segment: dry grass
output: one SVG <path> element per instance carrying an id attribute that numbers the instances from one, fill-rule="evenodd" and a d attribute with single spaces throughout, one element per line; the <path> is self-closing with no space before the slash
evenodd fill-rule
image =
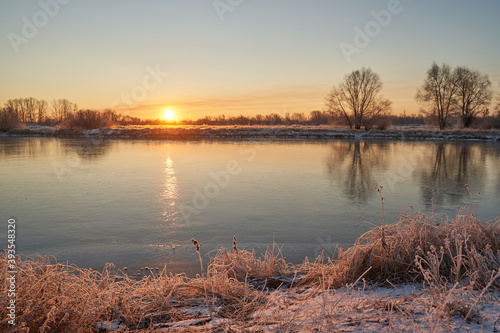
<path id="1" fill-rule="evenodd" d="M 214 316 L 244 320 L 261 302 L 263 295 L 244 283 L 214 275 L 204 278 L 190 279 L 183 275 L 167 275 L 164 271 L 137 281 L 122 274 L 110 275 L 111 264 L 100 273 L 89 269 L 83 269 L 70 265 L 56 263 L 54 258 L 42 257 L 29 257 L 22 260 L 18 257 L 17 268 L 16 322 L 18 331 L 35 332 L 95 332 L 97 322 L 119 319 L 126 329 L 145 330 L 161 327 L 165 323 L 170 323 L 188 319 Z M 9 327 L 6 309 L 9 299 L 5 296 L 2 300 L 0 331 L 6 331 Z M 0 258 L 2 265 L 2 277 L 5 282 L 7 275 L 5 255 Z M 192 308 L 197 306 L 201 309 L 198 313 L 185 312 L 186 307 Z M 7 295 L 4 284 L 2 294 Z"/>
<path id="2" fill-rule="evenodd" d="M 463 209 L 454 220 L 442 220 L 419 213 L 402 213 L 399 223 L 375 228 L 360 237 L 353 247 L 346 250 L 338 249 L 337 260 L 319 258 L 313 263 L 306 262 L 295 267 L 285 261 L 276 243 L 260 257 L 249 251 L 238 249 L 235 237 L 232 250 L 221 248 L 209 264 L 206 275 L 195 278 L 168 275 L 165 270 L 159 273 L 154 272 L 140 280 L 131 279 L 120 271 L 116 275 L 111 274 L 112 264 L 100 272 L 57 263 L 54 257 L 26 257 L 17 259 L 16 332 L 99 332 L 97 323 L 117 320 L 121 325 L 117 331 L 153 331 L 165 328 L 183 330 L 188 326 L 175 327 L 176 323 L 190 323 L 189 330 L 207 330 L 208 322 L 215 331 L 252 331 L 329 330 L 360 329 L 369 325 L 386 325 L 384 329 L 395 330 L 396 318 L 410 330 L 437 331 L 442 329 L 443 318 L 459 317 L 464 321 L 483 320 L 478 302 L 487 298 L 488 290 L 500 290 L 500 218 L 487 223 L 480 222 L 470 211 Z M 363 295 L 368 282 L 396 283 L 407 281 L 422 281 L 425 289 L 419 295 L 410 298 L 377 300 Z M 6 284 L 2 284 L 0 311 L 0 331 L 8 330 Z M 7 270 L 5 254 L 0 254 L 0 276 L 6 282 Z M 424 315 L 418 323 L 414 318 L 416 312 Z M 272 291 L 279 286 L 285 287 L 288 292 Z M 315 303 L 320 305 L 315 308 L 310 305 Z"/>
<path id="3" fill-rule="evenodd" d="M 233 238 L 233 250 L 229 251 L 222 247 L 216 254 L 209 266 L 209 275 L 221 275 L 229 279 L 235 279 L 241 282 L 257 285 L 264 288 L 267 287 L 275 289 L 283 285 L 288 286 L 293 282 L 294 272 L 294 267 L 285 260 L 279 247 L 273 242 L 273 247 L 268 247 L 265 253 L 260 257 L 256 256 L 254 251 L 239 250 L 237 247 L 236 237 Z"/>
<path id="4" fill-rule="evenodd" d="M 346 250 L 337 248 L 337 260 L 328 259 L 326 264 L 320 258 L 314 263 L 305 263 L 300 269 L 305 275 L 302 279 L 302 283 L 315 283 L 327 287 L 338 287 L 355 281 L 364 273 L 367 280 L 374 282 L 388 282 L 395 283 L 424 280 L 430 283 L 441 284 L 461 282 L 480 289 L 485 287 L 490 280 L 492 272 L 500 268 L 500 217 L 493 221 L 486 223 L 480 221 L 465 207 L 454 220 L 445 220 L 420 213 L 401 213 L 400 221 L 394 224 L 374 228 L 357 239 L 354 246 Z M 500 287 L 500 283 L 497 280 L 493 286 Z"/>

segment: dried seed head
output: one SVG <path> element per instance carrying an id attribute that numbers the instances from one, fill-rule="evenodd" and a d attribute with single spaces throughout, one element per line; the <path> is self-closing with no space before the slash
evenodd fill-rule
<path id="1" fill-rule="evenodd" d="M 200 247 L 202 244 L 198 242 L 198 241 L 193 238 L 191 240 L 196 249 L 197 253 L 198 252 L 200 251 Z"/>
<path id="2" fill-rule="evenodd" d="M 237 241 L 236 236 L 233 236 L 233 249 L 236 254 L 238 254 Z"/>

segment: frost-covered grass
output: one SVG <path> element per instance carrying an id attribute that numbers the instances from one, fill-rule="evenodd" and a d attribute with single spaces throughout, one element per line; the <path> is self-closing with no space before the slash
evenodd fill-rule
<path id="1" fill-rule="evenodd" d="M 211 261 L 205 274 L 196 278 L 153 271 L 141 280 L 131 279 L 122 272 L 111 274 L 112 265 L 99 272 L 55 262 L 55 258 L 41 257 L 18 258 L 17 271 L 16 330 L 28 332 L 167 331 L 274 332 L 303 331 L 362 331 L 373 332 L 406 331 L 410 332 L 479 331 L 491 332 L 500 329 L 500 217 L 493 221 L 481 223 L 469 209 L 462 209 L 454 219 L 445 220 L 419 213 L 402 213 L 400 221 L 392 225 L 377 226 L 359 238 L 353 247 L 339 250 L 334 258 L 317 258 L 315 262 L 292 265 L 286 262 L 279 247 L 274 243 L 261 257 L 239 247 L 235 238 L 232 249 L 221 248 Z M 7 297 L 3 296 L 0 307 L 1 319 L 0 330 L 5 331 L 11 328 L 7 322 Z M 1 254 L 1 278 L 6 282 L 7 270 L 5 254 Z M 4 282 L 2 295 L 7 295 Z"/>
<path id="2" fill-rule="evenodd" d="M 330 258 L 312 263 L 304 263 L 301 267 L 305 275 L 301 280 L 322 285 L 327 288 L 336 288 L 355 281 L 362 276 L 369 281 L 382 283 L 386 282 L 399 283 L 414 281 L 424 281 L 440 286 L 456 283 L 467 283 L 470 288 L 484 288 L 490 280 L 492 271 L 497 270 L 500 264 L 500 218 L 491 223 L 482 223 L 468 210 L 462 209 L 454 219 L 442 221 L 435 217 L 420 213 L 402 213 L 398 222 L 393 224 L 377 227 L 364 234 L 357 239 L 354 246 L 346 250 L 338 249 L 335 261 Z M 495 286 L 500 289 L 500 281 L 495 281 Z"/>

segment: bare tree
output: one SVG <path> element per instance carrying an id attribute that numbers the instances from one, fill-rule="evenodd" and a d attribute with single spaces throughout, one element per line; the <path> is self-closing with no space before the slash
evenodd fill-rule
<path id="1" fill-rule="evenodd" d="M 488 116 L 488 106 L 491 102 L 493 94 L 491 81 L 488 79 L 487 75 L 482 75 L 477 71 L 473 71 L 465 67 L 458 67 L 454 69 L 454 74 L 458 88 L 457 93 L 457 107 L 460 113 L 464 127 L 469 128 L 474 120 L 481 112 L 484 116 Z"/>
<path id="2" fill-rule="evenodd" d="M 119 121 L 121 117 L 122 116 L 114 111 L 115 110 L 109 109 L 105 109 L 103 112 L 103 116 L 109 119 L 112 123 L 117 124 Z"/>
<path id="3" fill-rule="evenodd" d="M 377 114 L 389 112 L 391 107 L 391 102 L 381 96 L 382 83 L 379 75 L 375 73 L 369 68 L 363 68 L 346 75 L 343 82 L 338 85 L 333 87 L 331 91 L 326 97 L 327 109 L 345 117 L 350 128 L 360 129 L 362 125 L 370 119 L 373 119 Z"/>
<path id="4" fill-rule="evenodd" d="M 66 119 L 71 113 L 79 111 L 78 110 L 78 108 L 76 104 L 69 101 L 70 100 L 64 99 L 63 99 L 61 103 L 63 118 Z"/>
<path id="5" fill-rule="evenodd" d="M 444 64 L 440 67 L 434 62 L 431 67 L 427 72 L 427 76 L 421 88 L 417 89 L 416 100 L 423 106 L 420 112 L 437 118 L 438 124 L 440 129 L 443 130 L 446 126 L 449 115 L 453 112 L 453 109 L 456 104 L 456 98 L 458 87 L 456 78 L 449 65 Z"/>
<path id="6" fill-rule="evenodd" d="M 51 104 L 52 104 L 52 109 L 53 115 L 57 122 L 58 121 L 62 121 L 62 120 L 67 118 L 71 113 L 78 111 L 77 105 L 71 102 L 66 99 L 54 99 Z"/>
<path id="7" fill-rule="evenodd" d="M 292 122 L 299 123 L 305 121 L 306 117 L 305 117 L 304 113 L 296 113 L 298 112 L 291 114 L 291 118 Z"/>
<path id="8" fill-rule="evenodd" d="M 47 112 L 48 106 L 48 105 L 47 101 L 43 100 L 38 100 L 36 105 L 37 117 L 37 121 L 38 123 L 42 123 L 45 120 Z"/>
<path id="9" fill-rule="evenodd" d="M 310 116 L 309 117 L 311 124 L 317 125 L 324 124 L 324 121 L 322 116 L 322 112 L 317 110 L 315 110 L 310 112 Z"/>
<path id="10" fill-rule="evenodd" d="M 13 99 L 15 100 L 9 99 L 5 104 L 5 111 L 6 109 L 9 113 L 14 114 L 18 117 L 20 118 L 18 101 L 20 100 L 16 99 Z"/>
<path id="11" fill-rule="evenodd" d="M 264 120 L 264 116 L 260 114 L 257 114 L 255 117 L 256 122 L 259 124 L 263 122 Z"/>
<path id="12" fill-rule="evenodd" d="M 56 100 L 55 98 L 51 103 L 52 109 L 52 115 L 56 121 L 62 121 L 62 113 L 60 103 L 61 99 Z"/>
<path id="13" fill-rule="evenodd" d="M 291 117 L 289 112 L 286 112 L 283 117 L 283 120 L 286 125 L 289 125 L 291 122 Z"/>
<path id="14" fill-rule="evenodd" d="M 283 120 L 281 116 L 279 114 L 275 113 L 271 113 L 271 114 L 265 116 L 265 120 L 267 121 L 269 125 L 281 125 Z"/>
<path id="15" fill-rule="evenodd" d="M 29 98 L 24 98 L 23 100 L 23 104 L 25 112 L 25 117 L 22 122 L 34 122 L 36 118 L 36 106 L 38 102 L 35 98 L 31 97 Z"/>
<path id="16" fill-rule="evenodd" d="M 21 98 L 13 100 L 15 101 L 15 103 L 18 116 L 22 123 L 26 121 L 26 110 L 23 99 Z"/>

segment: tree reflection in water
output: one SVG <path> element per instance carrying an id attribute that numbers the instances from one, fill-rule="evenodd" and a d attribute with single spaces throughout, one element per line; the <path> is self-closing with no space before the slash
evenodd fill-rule
<path id="1" fill-rule="evenodd" d="M 433 203 L 439 206 L 446 205 L 454 205 L 465 199 L 468 193 L 464 187 L 465 183 L 469 185 L 473 188 L 483 188 L 486 177 L 486 169 L 484 149 L 476 145 L 468 143 L 455 144 L 445 143 L 439 143 L 429 147 L 431 154 L 426 157 L 423 162 L 424 167 L 420 169 L 420 174 L 421 192 L 424 200 L 429 207 Z M 425 165 L 431 165 L 428 169 Z"/>
<path id="2" fill-rule="evenodd" d="M 387 142 L 372 142 L 355 140 L 357 141 L 338 141 L 331 144 L 331 149 L 326 161 L 327 166 L 331 179 L 341 185 L 345 196 L 351 202 L 358 204 L 366 204 L 370 198 L 373 198 L 375 182 L 373 179 L 373 172 L 374 168 L 380 166 L 385 167 L 387 160 Z"/>
<path id="3" fill-rule="evenodd" d="M 13 156 L 19 155 L 32 157 L 36 157 L 45 150 L 47 145 L 51 139 L 29 138 L 20 138 L 4 137 L 0 139 L 0 157 L 4 157 Z"/>
<path id="4" fill-rule="evenodd" d="M 108 153 L 110 152 L 112 145 L 112 140 L 107 140 L 95 138 L 90 139 L 60 140 L 61 144 L 67 152 L 74 152 L 83 160 L 97 160 L 104 157 Z"/>
<path id="5" fill-rule="evenodd" d="M 393 142 L 353 141 L 339 141 L 331 143 L 326 160 L 326 166 L 331 179 L 342 191 L 342 196 L 352 204 L 365 204 L 374 198 L 374 185 L 379 184 L 396 193 L 406 187 L 418 185 L 422 200 L 429 209 L 433 203 L 438 207 L 468 204 L 468 192 L 463 185 L 468 184 L 474 190 L 480 191 L 485 188 L 487 182 L 497 182 L 500 177 L 494 169 L 494 175 L 488 175 L 488 164 L 496 165 L 498 159 L 498 155 L 489 154 L 483 143 L 447 143 L 443 142 L 424 144 L 416 153 L 411 150 L 414 144 L 408 146 Z M 407 163 L 410 167 L 402 175 L 400 170 Z"/>

